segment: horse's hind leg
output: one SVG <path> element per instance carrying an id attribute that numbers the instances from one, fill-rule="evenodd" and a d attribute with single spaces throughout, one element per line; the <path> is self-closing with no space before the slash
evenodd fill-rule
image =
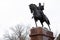
<path id="1" fill-rule="evenodd" d="M 49 25 L 48 25 L 50 32 L 51 30 L 51 29 Z"/>
<path id="2" fill-rule="evenodd" d="M 43 29 L 43 22 L 40 22 L 42 26 Z"/>
<path id="3" fill-rule="evenodd" d="M 41 23 L 42 25 L 42 29 L 43 27 L 43 23 Z"/>

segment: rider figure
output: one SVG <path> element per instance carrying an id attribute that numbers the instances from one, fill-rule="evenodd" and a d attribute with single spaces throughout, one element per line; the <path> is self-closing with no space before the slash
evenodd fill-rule
<path id="1" fill-rule="evenodd" d="M 40 11 L 44 10 L 44 2 L 42 6 L 40 2 L 39 5 L 38 10 L 42 10 Z"/>

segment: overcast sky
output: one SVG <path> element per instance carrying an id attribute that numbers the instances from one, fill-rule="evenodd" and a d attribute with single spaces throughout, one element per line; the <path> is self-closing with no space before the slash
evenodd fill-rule
<path id="1" fill-rule="evenodd" d="M 39 2 L 43 4 L 44 3 L 45 3 L 44 10 L 45 15 L 47 15 L 47 16 L 50 21 L 51 25 L 50 26 L 52 31 L 55 33 L 58 32 L 56 33 L 60 33 L 60 0 L 0 0 L 0 37 L 1 39 L 3 35 L 5 31 L 5 30 L 9 30 L 9 28 L 18 24 L 30 25 L 31 27 L 35 26 L 34 19 L 31 18 L 32 16 L 31 12 L 30 14 L 29 4 L 33 3 L 37 5 L 37 7 Z M 40 21 L 37 22 L 39 27 L 40 26 L 42 25 L 38 22 Z M 44 26 L 48 28 L 45 22 L 44 25 Z"/>

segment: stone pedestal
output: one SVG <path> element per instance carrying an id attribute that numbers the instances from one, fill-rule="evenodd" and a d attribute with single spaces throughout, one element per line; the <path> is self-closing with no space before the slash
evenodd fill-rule
<path id="1" fill-rule="evenodd" d="M 53 32 L 46 30 L 41 27 L 36 27 L 38 28 L 32 28 L 31 31 L 30 36 L 31 40 L 54 40 L 53 33 Z"/>

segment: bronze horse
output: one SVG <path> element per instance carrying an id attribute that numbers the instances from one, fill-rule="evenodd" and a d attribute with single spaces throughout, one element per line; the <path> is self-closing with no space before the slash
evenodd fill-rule
<path id="1" fill-rule="evenodd" d="M 42 7 L 40 3 L 38 8 L 35 4 L 30 4 L 29 7 L 31 11 L 32 14 L 33 12 L 33 17 L 31 18 L 34 18 L 36 26 L 37 28 L 37 23 L 36 23 L 39 19 L 42 25 L 43 28 L 43 22 L 46 22 L 50 30 L 51 30 L 49 24 L 50 26 L 50 24 L 49 20 L 43 12 L 44 8 L 43 5 Z"/>

